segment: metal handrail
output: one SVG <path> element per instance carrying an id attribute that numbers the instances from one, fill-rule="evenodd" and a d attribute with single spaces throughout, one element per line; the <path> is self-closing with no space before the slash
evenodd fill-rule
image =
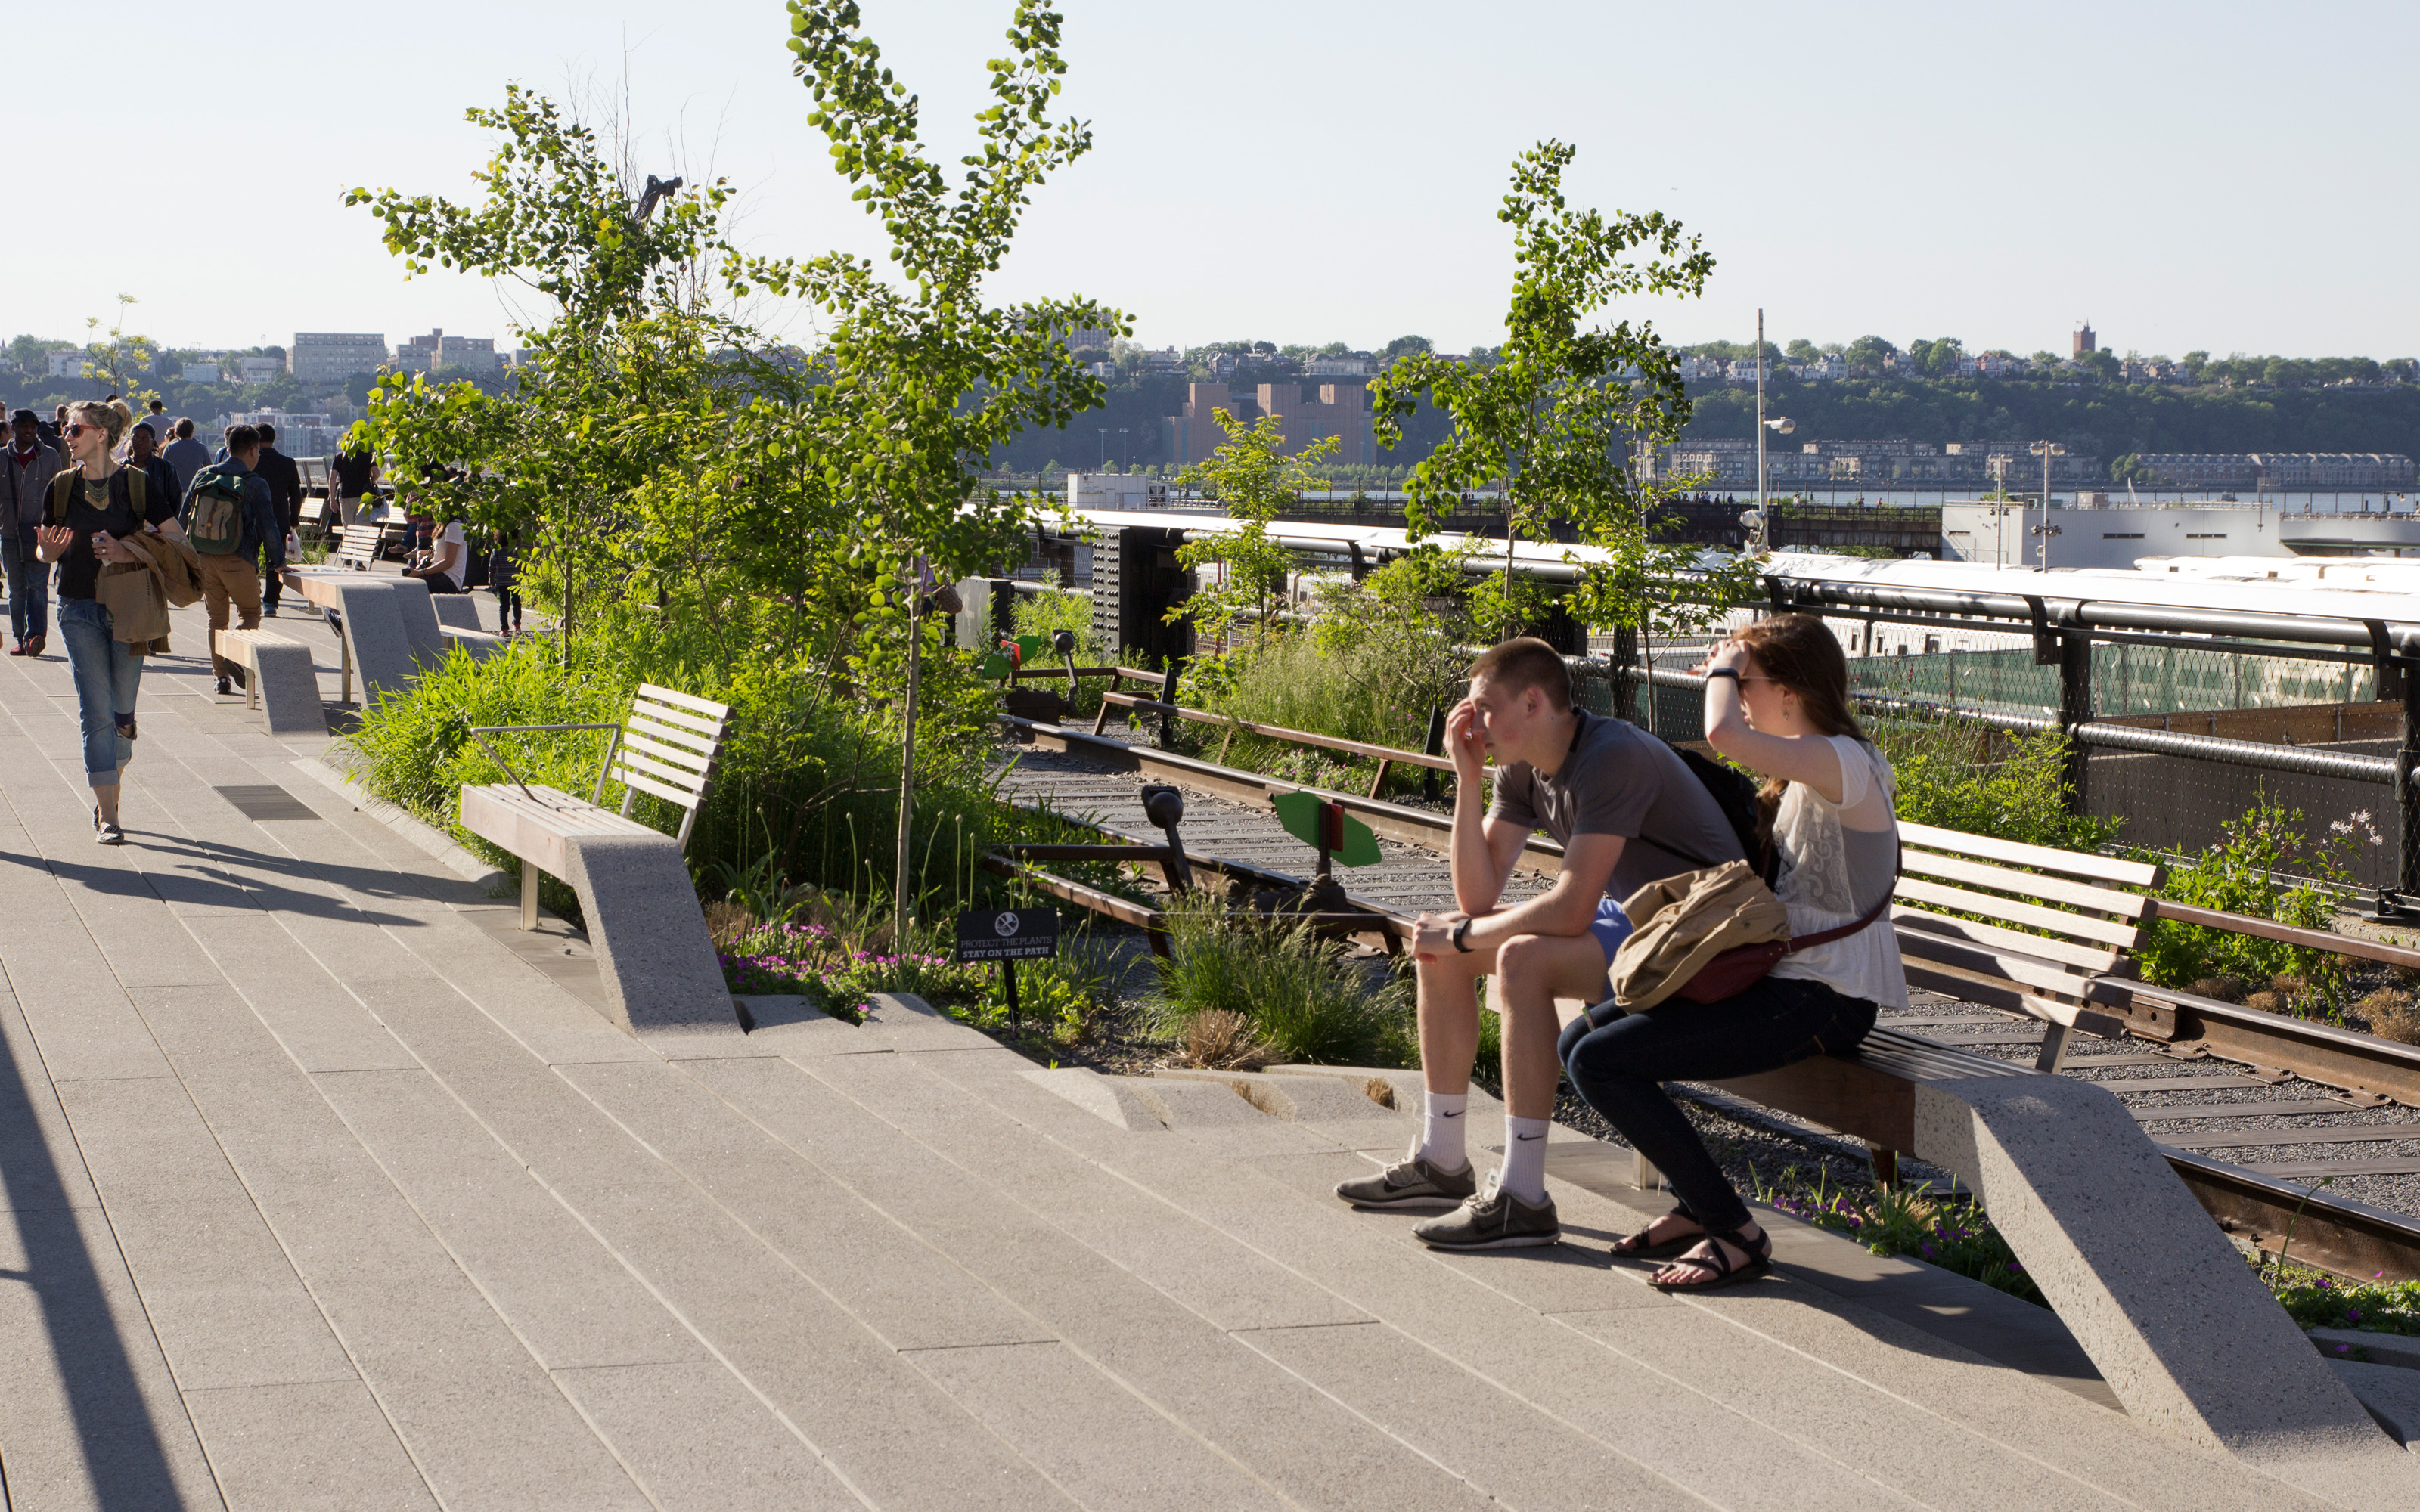
<path id="1" fill-rule="evenodd" d="M 610 741 L 589 800 L 591 808 L 600 806 L 603 786 L 623 729 L 621 724 L 586 723 L 582 724 L 551 724 L 485 727 L 471 727 L 469 732 L 483 751 L 495 762 L 532 802 L 540 802 L 519 774 L 483 736 L 487 733 L 567 732 L 610 730 L 615 733 Z"/>

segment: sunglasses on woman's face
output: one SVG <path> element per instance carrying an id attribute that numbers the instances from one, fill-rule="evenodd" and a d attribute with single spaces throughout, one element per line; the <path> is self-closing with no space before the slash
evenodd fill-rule
<path id="1" fill-rule="evenodd" d="M 101 427 L 80 424 L 72 424 L 65 427 L 64 434 L 70 438 L 75 438 L 88 430 L 96 430 Z"/>

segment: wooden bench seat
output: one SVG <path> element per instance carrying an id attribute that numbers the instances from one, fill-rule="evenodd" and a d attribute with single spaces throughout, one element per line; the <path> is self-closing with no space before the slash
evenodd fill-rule
<path id="1" fill-rule="evenodd" d="M 339 565 L 365 571 L 379 559 L 384 532 L 382 527 L 375 523 L 360 523 L 341 528 L 334 558 Z"/>
<path id="2" fill-rule="evenodd" d="M 2052 1073 L 2060 1067 L 2075 1032 L 2111 1039 L 2124 1034 L 2137 982 L 2132 953 L 2140 945 L 2153 902 L 2137 888 L 2155 889 L 2164 873 L 2155 864 L 2037 846 L 1903 822 L 1901 866 L 1891 916 L 1910 986 L 2040 1020 L 2048 1026 L 2034 1071 Z M 1897 1151 L 1913 1149 L 1913 1085 L 1942 1077 L 2024 1073 L 2024 1068 L 1900 1031 L 1879 1028 L 1849 1057 L 1817 1057 L 1780 1071 L 1717 1083 L 1728 1091 L 1865 1140 L 1873 1148 L 1877 1175 L 1895 1180 Z"/>
<path id="3" fill-rule="evenodd" d="M 726 705 L 644 684 L 623 723 L 473 728 L 470 733 L 512 780 L 461 788 L 460 815 L 463 827 L 519 858 L 522 873 L 521 928 L 535 928 L 540 877 L 551 873 L 573 886 L 605 984 L 625 1029 L 737 1022 L 683 856 L 697 810 L 708 790 L 728 716 Z M 526 784 L 486 737 L 513 733 L 613 731 L 594 789 L 586 801 L 547 786 Z M 640 792 L 662 797 L 683 810 L 676 837 L 663 835 L 630 816 Z M 607 779 L 622 782 L 626 792 L 619 811 L 599 805 Z"/>

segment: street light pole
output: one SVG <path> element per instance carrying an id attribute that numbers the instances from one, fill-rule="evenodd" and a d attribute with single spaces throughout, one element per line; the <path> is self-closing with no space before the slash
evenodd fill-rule
<path id="1" fill-rule="evenodd" d="M 1764 328 L 1763 314 L 1760 306 L 1757 315 L 1755 355 L 1757 439 L 1757 509 L 1761 521 L 1766 506 L 1766 439 L 1764 418 Z"/>
<path id="2" fill-rule="evenodd" d="M 2051 486 L 2052 457 L 2066 455 L 2065 446 L 2047 440 L 2037 440 L 2029 444 L 2029 451 L 2043 459 L 2042 502 L 2043 519 L 2040 528 L 2040 548 L 2039 570 L 2047 573 L 2050 538 L 2056 532 L 2051 521 Z"/>
<path id="3" fill-rule="evenodd" d="M 1122 442 L 1122 473 L 1130 471 L 1130 447 L 1128 439 L 1130 427 L 1119 427 Z"/>

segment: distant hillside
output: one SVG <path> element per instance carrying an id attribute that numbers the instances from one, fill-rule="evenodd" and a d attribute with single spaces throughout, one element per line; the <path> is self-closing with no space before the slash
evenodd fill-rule
<path id="1" fill-rule="evenodd" d="M 1802 384 L 1786 378 L 1767 388 L 1766 414 L 1791 417 L 1797 429 L 1783 446 L 1814 440 L 1909 439 L 1925 441 L 2053 440 L 2108 461 L 2141 452 L 2354 451 L 2420 455 L 2420 387 L 2235 389 L 1977 380 L 1936 381 L 1867 378 Z M 1693 438 L 1750 438 L 1754 432 L 1754 390 L 1709 385 L 1692 390 L 1696 414 L 1686 434 Z"/>

